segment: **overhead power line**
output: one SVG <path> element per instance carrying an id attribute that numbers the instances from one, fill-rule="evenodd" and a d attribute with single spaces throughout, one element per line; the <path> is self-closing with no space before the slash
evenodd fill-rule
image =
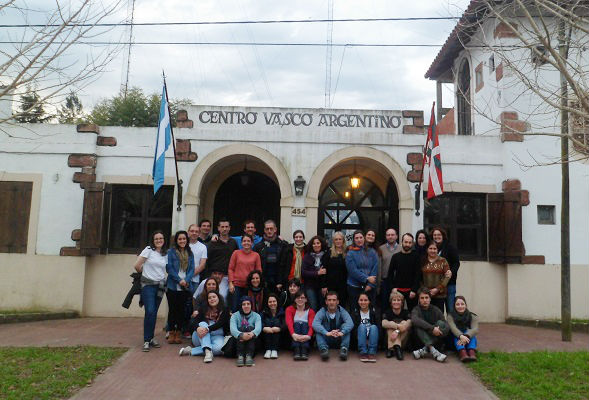
<path id="1" fill-rule="evenodd" d="M 87 24 L 76 24 L 76 26 L 85 27 L 92 26 L 105 27 L 128 26 L 171 26 L 176 25 L 180 26 L 185 25 L 217 25 L 240 24 L 280 24 L 303 23 L 350 22 L 379 22 L 402 21 L 421 21 L 444 20 L 458 20 L 460 17 L 392 17 L 390 18 L 362 18 L 326 19 L 309 19 L 287 20 L 253 20 L 231 21 L 204 21 L 182 22 L 125 22 L 109 23 Z M 35 27 L 39 28 L 46 27 L 58 27 L 62 25 L 58 24 L 52 24 L 48 25 L 42 24 L 0 24 L 0 28 L 22 28 Z"/>
<path id="2" fill-rule="evenodd" d="M 262 42 L 149 42 L 145 41 L 123 42 L 86 41 L 77 41 L 73 42 L 63 41 L 56 41 L 52 42 L 40 41 L 35 44 L 49 44 L 62 45 L 66 44 L 91 45 L 97 46 L 116 45 L 169 45 L 193 45 L 216 46 L 277 46 L 324 47 L 328 45 L 327 43 L 284 43 Z M 333 43 L 328 46 L 341 47 L 440 47 L 442 44 L 397 44 L 375 43 Z M 27 41 L 0 41 L 0 44 L 23 44 L 28 43 Z"/>

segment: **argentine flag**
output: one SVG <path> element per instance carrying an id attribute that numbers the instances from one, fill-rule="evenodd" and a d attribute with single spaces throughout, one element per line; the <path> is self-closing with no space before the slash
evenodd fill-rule
<path id="1" fill-rule="evenodd" d="M 165 153 L 171 142 L 171 124 L 165 86 L 164 84 L 160 109 L 158 128 L 156 138 L 155 153 L 153 167 L 154 195 L 155 195 L 164 182 Z"/>

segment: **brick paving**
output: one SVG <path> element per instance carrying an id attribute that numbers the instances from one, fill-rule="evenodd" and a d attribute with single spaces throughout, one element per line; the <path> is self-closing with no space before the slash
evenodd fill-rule
<path id="1" fill-rule="evenodd" d="M 83 318 L 71 320 L 60 320 L 4 325 L 0 326 L 0 342 L 2 346 L 63 346 L 86 345 L 129 347 L 128 351 L 89 386 L 81 390 L 73 399 L 170 399 L 174 398 L 219 399 L 236 399 L 245 395 L 260 399 L 348 399 L 367 398 L 372 399 L 411 398 L 461 399 L 495 399 L 494 395 L 482 386 L 474 376 L 451 354 L 443 365 L 430 359 L 416 360 L 409 356 L 402 362 L 386 358 L 379 352 L 377 364 L 362 364 L 353 351 L 348 362 L 340 362 L 334 350 L 330 362 L 322 362 L 315 351 L 308 362 L 293 362 L 289 352 L 282 351 L 278 360 L 265 360 L 260 356 L 256 357 L 256 366 L 236 368 L 232 359 L 216 358 L 212 364 L 204 364 L 201 357 L 178 357 L 179 346 L 163 343 L 161 348 L 144 354 L 141 350 L 142 318 Z M 525 351 L 544 349 L 572 351 L 589 348 L 589 334 L 574 333 L 572 343 L 562 343 L 559 331 L 501 324 L 482 324 L 479 336 L 480 350 Z M 157 338 L 164 343 L 161 320 L 158 324 Z"/>

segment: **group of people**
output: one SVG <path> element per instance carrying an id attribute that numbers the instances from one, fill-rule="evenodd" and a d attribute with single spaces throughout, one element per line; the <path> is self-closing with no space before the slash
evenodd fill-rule
<path id="1" fill-rule="evenodd" d="M 460 263 L 457 249 L 449 243 L 445 230 L 437 226 L 429 233 L 422 229 L 414 236 L 406 232 L 397 244 L 397 231 L 391 227 L 385 231 L 385 244 L 377 245 L 375 230 L 355 231 L 348 247 L 343 232 L 335 232 L 329 245 L 322 236 L 313 236 L 305 245 L 305 234 L 300 230 L 293 232 L 293 244 L 279 237 L 276 223 L 271 220 L 265 221 L 263 235 L 257 235 L 254 221 L 245 221 L 242 236 L 230 237 L 230 221 L 220 218 L 215 235 L 209 220 L 190 225 L 187 231 L 177 231 L 170 249 L 166 247 L 164 234 L 159 230 L 153 233 L 149 244 L 136 259 L 135 268 L 141 275 L 141 299 L 145 308 L 143 352 L 161 346 L 154 337 L 157 312 L 164 294 L 168 300 L 167 341 L 171 344 L 182 344 L 185 339 L 192 343 L 179 349 L 179 355 L 204 356 L 204 363 L 210 363 L 216 355 L 235 356 L 237 366 L 253 366 L 255 351 L 263 351 L 265 359 L 276 359 L 281 349 L 292 348 L 294 360 L 307 360 L 314 344 L 324 362 L 330 358 L 329 348 L 338 348 L 340 360 L 347 360 L 351 347 L 357 347 L 361 362 L 375 362 L 379 347 L 385 348 L 386 357 L 404 360 L 404 351 L 410 351 L 417 360 L 429 354 L 440 363 L 446 360 L 444 349 L 453 347 L 463 362 L 476 360 L 478 317 L 468 309 L 465 297 L 456 295 L 456 280 Z"/>

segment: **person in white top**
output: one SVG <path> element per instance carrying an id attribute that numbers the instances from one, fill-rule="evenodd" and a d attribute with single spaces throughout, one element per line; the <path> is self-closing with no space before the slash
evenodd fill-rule
<path id="1" fill-rule="evenodd" d="M 189 241 L 189 245 L 191 249 L 194 256 L 195 266 L 194 276 L 193 276 L 192 280 L 195 291 L 200 282 L 200 274 L 204 269 L 206 264 L 207 256 L 207 247 L 203 243 L 198 240 L 200 232 L 199 226 L 196 224 L 191 224 L 188 229 Z"/>
<path id="2" fill-rule="evenodd" d="M 134 269 L 141 274 L 141 299 L 143 303 L 145 311 L 144 324 L 144 338 L 143 351 L 148 352 L 151 346 L 157 348 L 161 346 L 154 337 L 155 328 L 158 310 L 163 296 L 166 282 L 167 249 L 165 245 L 165 240 L 163 232 L 158 230 L 153 233 L 151 237 L 150 245 L 145 248 L 138 257 L 134 265 Z"/>

